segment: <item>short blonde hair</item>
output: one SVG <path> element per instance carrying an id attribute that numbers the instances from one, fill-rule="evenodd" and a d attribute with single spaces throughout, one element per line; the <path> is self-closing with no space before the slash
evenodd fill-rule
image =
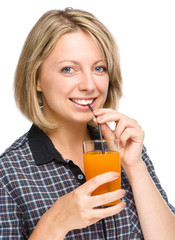
<path id="1" fill-rule="evenodd" d="M 115 41 L 111 33 L 107 29 L 95 16 L 88 12 L 71 8 L 67 8 L 64 10 L 51 10 L 47 12 L 39 19 L 31 30 L 24 44 L 18 63 L 15 74 L 15 79 L 14 83 L 16 104 L 25 116 L 42 129 L 51 129 L 55 128 L 55 125 L 47 120 L 44 115 L 40 105 L 40 99 L 39 94 L 36 89 L 37 81 L 39 76 L 42 63 L 46 59 L 53 49 L 58 39 L 64 34 L 76 31 L 79 29 L 88 33 L 96 42 L 107 64 L 109 79 L 109 86 L 107 98 L 103 107 L 116 109 L 119 99 L 122 95 L 122 81 L 118 49 Z"/>

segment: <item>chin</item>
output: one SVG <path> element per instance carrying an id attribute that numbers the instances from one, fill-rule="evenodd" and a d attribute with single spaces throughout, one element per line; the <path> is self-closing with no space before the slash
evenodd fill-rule
<path id="1" fill-rule="evenodd" d="M 86 117 L 80 117 L 75 119 L 75 118 L 71 121 L 74 122 L 75 122 L 79 124 L 86 124 L 91 121 L 93 116 L 90 117 L 86 118 L 88 117 L 84 118 Z"/>

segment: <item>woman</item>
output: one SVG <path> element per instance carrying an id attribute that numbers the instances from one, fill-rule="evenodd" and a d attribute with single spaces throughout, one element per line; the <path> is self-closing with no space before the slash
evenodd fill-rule
<path id="1" fill-rule="evenodd" d="M 175 234 L 175 209 L 169 204 L 165 193 L 160 185 L 151 162 L 143 146 L 144 132 L 136 121 L 116 111 L 116 105 L 122 95 L 122 82 L 118 52 L 114 39 L 104 25 L 88 12 L 66 8 L 64 11 L 55 10 L 45 13 L 38 21 L 29 34 L 24 45 L 17 67 L 15 77 L 15 96 L 18 107 L 33 123 L 31 129 L 2 154 L 0 163 L 1 173 L 0 187 L 1 191 L 1 202 L 0 239 L 53 239 L 173 239 Z M 91 105 L 97 118 L 96 122 L 101 124 L 102 132 L 105 139 L 114 138 L 119 139 L 122 165 L 122 189 L 102 195 L 92 197 L 91 193 L 99 186 L 116 178 L 120 175 L 112 171 L 98 176 L 89 181 L 85 181 L 82 153 L 82 141 L 97 138 L 97 131 L 87 104 Z M 98 208 L 96 207 L 113 201 L 122 198 L 119 204 L 106 208 Z M 106 123 L 111 121 L 117 122 L 114 132 Z"/>

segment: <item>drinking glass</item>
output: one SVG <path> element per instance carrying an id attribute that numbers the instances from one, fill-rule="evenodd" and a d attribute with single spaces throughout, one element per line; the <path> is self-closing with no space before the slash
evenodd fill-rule
<path id="1" fill-rule="evenodd" d="M 92 194 L 92 196 L 97 195 L 103 194 L 109 192 L 114 191 L 121 188 L 121 168 L 120 155 L 118 147 L 118 141 L 114 139 L 115 140 L 98 140 L 84 141 L 83 144 L 83 155 L 84 165 L 86 180 L 89 180 L 97 175 L 112 171 L 120 173 L 120 176 L 115 180 L 111 182 L 106 183 L 97 188 Z M 110 206 L 116 204 L 120 202 L 120 200 L 117 200 L 110 203 L 103 205 L 106 206 Z"/>

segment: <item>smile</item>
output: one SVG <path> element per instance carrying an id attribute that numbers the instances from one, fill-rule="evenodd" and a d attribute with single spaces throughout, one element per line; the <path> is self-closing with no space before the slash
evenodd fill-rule
<path id="1" fill-rule="evenodd" d="M 72 101 L 77 104 L 85 106 L 88 104 L 92 104 L 94 100 L 94 98 L 92 99 L 69 99 Z"/>

